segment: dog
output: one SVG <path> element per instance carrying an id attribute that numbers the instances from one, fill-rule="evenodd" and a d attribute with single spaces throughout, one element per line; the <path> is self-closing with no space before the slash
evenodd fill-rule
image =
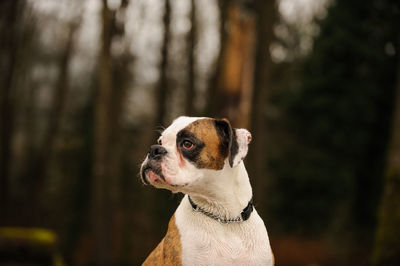
<path id="1" fill-rule="evenodd" d="M 231 127 L 230 122 L 226 119 L 203 118 L 182 116 L 173 121 L 171 125 L 162 132 L 157 145 L 152 145 L 140 169 L 140 175 L 143 183 L 171 191 L 184 193 L 185 195 L 169 223 L 167 232 L 164 238 L 145 260 L 143 265 L 274 265 L 274 258 L 270 245 L 268 234 L 263 221 L 254 208 L 252 200 L 252 190 L 243 160 L 248 151 L 248 146 L 251 140 L 251 133 L 245 129 L 236 129 Z"/>

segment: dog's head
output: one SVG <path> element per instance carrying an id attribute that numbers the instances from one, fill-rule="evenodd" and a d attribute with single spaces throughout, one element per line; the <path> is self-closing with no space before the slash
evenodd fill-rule
<path id="1" fill-rule="evenodd" d="M 242 160 L 246 156 L 251 138 L 251 134 L 245 129 L 236 129 L 232 128 L 229 121 L 225 119 L 220 119 L 189 117 L 179 117 L 164 131 L 158 140 L 158 145 L 152 145 L 146 158 L 142 164 L 140 172 L 142 180 L 145 184 L 150 184 L 158 188 L 165 188 L 175 192 L 187 192 L 197 187 L 198 184 L 206 182 L 210 183 L 212 179 L 218 178 L 218 175 L 222 172 L 234 169 Z"/>

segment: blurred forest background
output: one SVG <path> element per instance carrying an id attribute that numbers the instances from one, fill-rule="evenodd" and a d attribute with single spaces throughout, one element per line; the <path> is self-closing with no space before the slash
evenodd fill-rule
<path id="1" fill-rule="evenodd" d="M 227 117 L 234 126 L 249 128 L 254 137 L 246 162 L 254 192 L 256 207 L 266 224 L 278 265 L 400 265 L 400 2 L 396 0 L 70 0 L 1 0 L 0 5 L 0 226 L 48 228 L 57 232 L 59 249 L 67 265 L 139 265 L 165 234 L 168 222 L 182 196 L 143 186 L 138 177 L 139 165 L 161 129 L 179 115 Z"/>

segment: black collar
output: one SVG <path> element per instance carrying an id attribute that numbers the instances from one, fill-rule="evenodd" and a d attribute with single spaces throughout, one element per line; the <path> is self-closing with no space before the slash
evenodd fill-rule
<path id="1" fill-rule="evenodd" d="M 244 208 L 240 214 L 240 215 L 235 218 L 223 218 L 217 215 L 207 211 L 203 209 L 193 202 L 193 201 L 189 195 L 188 198 L 190 204 L 194 211 L 203 213 L 204 214 L 209 217 L 222 223 L 242 222 L 248 220 L 251 214 L 254 209 L 253 204 L 253 200 L 251 199 L 248 203 L 248 205 Z"/>

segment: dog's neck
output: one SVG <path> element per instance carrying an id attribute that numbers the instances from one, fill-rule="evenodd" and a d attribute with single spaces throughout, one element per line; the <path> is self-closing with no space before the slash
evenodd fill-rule
<path id="1" fill-rule="evenodd" d="M 247 172 L 242 161 L 240 164 L 231 169 L 229 165 L 225 166 L 224 173 L 223 175 L 213 176 L 209 178 L 208 183 L 203 189 L 196 189 L 196 191 L 188 193 L 192 200 L 200 207 L 204 210 L 225 218 L 234 218 L 238 216 L 248 204 L 252 197 L 252 191 Z"/>

